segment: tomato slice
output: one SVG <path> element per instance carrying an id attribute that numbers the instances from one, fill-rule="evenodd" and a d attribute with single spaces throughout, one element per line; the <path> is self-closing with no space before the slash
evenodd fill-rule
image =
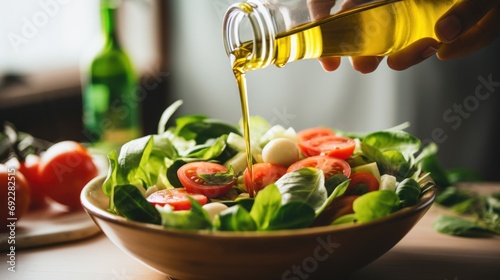
<path id="1" fill-rule="evenodd" d="M 305 156 L 309 156 L 326 155 L 342 159 L 346 159 L 352 155 L 356 146 L 356 143 L 353 139 L 346 137 L 331 135 L 323 136 L 316 137 L 306 141 L 302 141 L 298 143 L 299 146 L 302 152 Z"/>
<path id="2" fill-rule="evenodd" d="M 351 180 L 347 189 L 344 195 L 362 195 L 368 192 L 374 191 L 379 189 L 379 183 L 376 177 L 370 173 L 366 172 L 355 172 L 350 177 Z"/>
<path id="3" fill-rule="evenodd" d="M 244 178 L 247 189 L 253 189 L 255 194 L 256 194 L 266 186 L 277 181 L 280 178 L 287 172 L 287 168 L 283 166 L 275 164 L 267 163 L 257 163 L 252 166 L 253 182 L 253 188 L 250 187 L 251 182 L 249 173 L 247 168 L 244 172 Z"/>
<path id="4" fill-rule="evenodd" d="M 176 188 L 174 189 L 165 189 L 158 191 L 154 192 L 147 197 L 147 201 L 154 205 L 163 206 L 167 204 L 173 207 L 174 210 L 187 210 L 191 209 L 191 203 L 187 196 L 191 197 L 202 205 L 207 203 L 208 199 L 205 195 L 194 193 L 189 193 L 186 189 L 182 188 Z"/>
<path id="5" fill-rule="evenodd" d="M 317 138 L 323 136 L 331 136 L 336 135 L 334 131 L 328 128 L 318 127 L 314 128 L 310 128 L 302 130 L 297 133 L 298 141 L 301 142 L 308 141 L 314 138 Z"/>
<path id="6" fill-rule="evenodd" d="M 336 174 L 343 174 L 348 177 L 350 176 L 351 172 L 351 168 L 348 163 L 344 160 L 339 158 L 327 156 L 311 156 L 313 157 L 308 157 L 301 160 L 291 165 L 287 170 L 287 172 L 291 172 L 305 167 L 311 167 L 316 168 L 322 170 L 325 176 L 325 180 L 329 178 Z"/>
<path id="7" fill-rule="evenodd" d="M 224 183 L 210 183 L 203 180 L 199 175 L 204 174 L 226 173 L 228 170 L 222 165 L 216 163 L 206 162 L 190 162 L 180 167 L 177 172 L 178 177 L 180 182 L 188 192 L 202 194 L 210 198 L 220 196 L 228 192 L 236 182 L 238 178 L 234 177 L 230 182 Z"/>

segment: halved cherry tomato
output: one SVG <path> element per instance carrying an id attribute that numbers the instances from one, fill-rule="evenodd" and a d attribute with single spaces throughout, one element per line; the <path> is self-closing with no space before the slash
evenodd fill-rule
<path id="1" fill-rule="evenodd" d="M 310 128 L 302 130 L 297 133 L 298 141 L 301 142 L 308 141 L 314 138 L 320 137 L 323 136 L 331 136 L 336 135 L 334 131 L 328 128 L 321 127 L 317 127 L 315 128 Z"/>
<path id="2" fill-rule="evenodd" d="M 326 136 L 322 136 L 316 137 L 306 141 L 300 141 L 298 144 L 302 152 L 305 156 L 309 156 L 326 155 L 342 159 L 346 159 L 352 155 L 356 146 L 356 142 L 351 138 L 332 135 L 328 135 Z"/>
<path id="3" fill-rule="evenodd" d="M 364 194 L 368 192 L 375 191 L 379 189 L 379 183 L 376 177 L 370 173 L 366 172 L 355 172 L 350 177 L 351 180 L 347 189 L 344 195 L 360 195 Z"/>
<path id="4" fill-rule="evenodd" d="M 166 204 L 170 205 L 175 210 L 188 210 L 192 208 L 191 203 L 187 196 L 190 196 L 202 205 L 206 204 L 208 200 L 206 196 L 201 194 L 193 193 L 188 192 L 185 188 L 176 188 L 174 189 L 165 189 L 158 191 L 154 192 L 147 197 L 147 201 L 154 205 L 164 206 Z"/>
<path id="5" fill-rule="evenodd" d="M 211 184 L 203 180 L 199 175 L 202 174 L 214 174 L 219 172 L 224 173 L 228 171 L 225 167 L 221 165 L 216 163 L 206 162 L 191 162 L 185 164 L 178 169 L 177 173 L 179 180 L 186 190 L 191 193 L 199 193 L 211 198 L 215 197 L 220 196 L 228 192 L 237 181 L 236 177 L 228 183 Z"/>
<path id="6" fill-rule="evenodd" d="M 283 166 L 275 164 L 267 163 L 257 163 L 252 166 L 253 184 L 253 188 L 249 185 L 251 185 L 250 175 L 247 168 L 244 172 L 244 176 L 245 184 L 249 190 L 253 189 L 255 195 L 256 194 L 265 187 L 270 184 L 276 182 L 280 178 L 287 172 L 287 168 Z"/>
<path id="7" fill-rule="evenodd" d="M 326 180 L 336 174 L 343 174 L 348 177 L 350 176 L 351 172 L 351 168 L 347 162 L 342 159 L 328 156 L 311 156 L 313 157 L 308 157 L 298 161 L 290 166 L 287 170 L 287 172 L 291 172 L 305 167 L 311 167 L 316 168 L 322 170 Z"/>

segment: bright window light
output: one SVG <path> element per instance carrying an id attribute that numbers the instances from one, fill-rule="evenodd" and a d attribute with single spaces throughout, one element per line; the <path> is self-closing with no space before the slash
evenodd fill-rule
<path id="1" fill-rule="evenodd" d="M 58 70 L 78 67 L 83 55 L 96 43 L 100 34 L 99 0 L 24 0 L 20 1 L 0 1 L 0 77 L 8 73 L 28 75 L 43 71 Z M 122 40 L 137 68 L 142 68 L 154 62 L 159 51 L 155 49 L 157 41 L 156 10 L 156 0 L 123 0 L 123 15 L 126 20 L 122 22 L 124 29 Z"/>

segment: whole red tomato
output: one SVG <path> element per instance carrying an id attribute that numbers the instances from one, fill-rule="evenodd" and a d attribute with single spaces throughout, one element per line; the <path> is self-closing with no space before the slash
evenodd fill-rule
<path id="1" fill-rule="evenodd" d="M 48 148 L 46 152 L 42 154 L 39 167 L 39 173 L 44 191 L 49 197 L 59 203 L 67 206 L 72 209 L 81 208 L 80 199 L 80 194 L 84 186 L 92 179 L 98 175 L 98 170 L 90 154 L 86 148 L 78 142 L 70 141 L 63 141 L 55 144 Z"/>
<path id="2" fill-rule="evenodd" d="M 14 157 L 10 158 L 5 164 L 6 166 L 14 168 L 22 173 L 28 182 L 30 189 L 30 204 L 29 209 L 32 210 L 41 208 L 47 205 L 46 197 L 41 180 L 39 172 L 40 157 L 35 154 L 28 154 L 25 158 Z"/>
<path id="3" fill-rule="evenodd" d="M 24 160 L 24 162 L 20 163 L 19 170 L 26 178 L 31 188 L 30 209 L 36 209 L 41 208 L 47 205 L 45 191 L 44 191 L 39 172 L 40 158 L 38 155 L 32 154 L 28 154 Z"/>
<path id="4" fill-rule="evenodd" d="M 10 218 L 17 218 L 17 220 L 12 220 L 12 222 L 17 223 L 28 210 L 30 198 L 30 189 L 29 184 L 23 174 L 13 167 L 9 167 L 3 164 L 0 164 L 0 207 L 0 223 L 2 226 L 0 231 L 8 230 L 8 226 L 10 222 Z"/>

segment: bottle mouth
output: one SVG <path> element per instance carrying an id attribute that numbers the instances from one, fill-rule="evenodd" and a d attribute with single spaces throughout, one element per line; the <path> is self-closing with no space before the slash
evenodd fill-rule
<path id="1" fill-rule="evenodd" d="M 262 68 L 270 64 L 274 58 L 275 40 L 276 33 L 272 18 L 268 8 L 264 4 L 257 0 L 248 0 L 247 2 L 234 4 L 229 7 L 224 16 L 223 27 L 223 36 L 224 44 L 227 55 L 231 54 L 245 43 L 252 42 L 252 50 L 246 61 L 253 61 L 251 69 Z"/>

